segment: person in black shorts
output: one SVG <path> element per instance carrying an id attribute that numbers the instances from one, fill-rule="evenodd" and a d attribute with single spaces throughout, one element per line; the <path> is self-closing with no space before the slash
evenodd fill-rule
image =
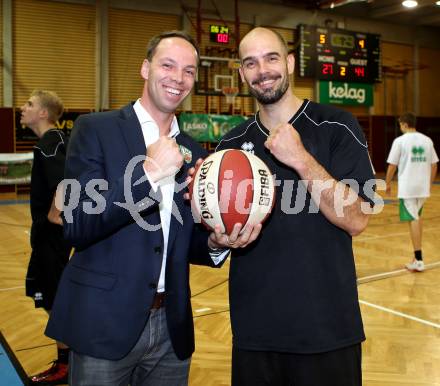
<path id="1" fill-rule="evenodd" d="M 39 139 L 34 148 L 34 155 L 31 179 L 30 204 L 32 221 L 31 234 L 31 246 L 32 250 L 26 278 L 26 295 L 33 298 L 37 308 L 41 307 L 50 313 L 60 277 L 64 268 L 68 261 L 71 249 L 70 245 L 64 240 L 61 213 L 55 205 L 55 195 L 58 184 L 63 179 L 67 140 L 65 135 L 62 131 L 55 128 L 55 124 L 63 112 L 63 102 L 53 91 L 35 90 L 27 101 L 21 108 L 21 123 L 32 129 Z M 58 357 L 49 369 L 30 378 L 30 384 L 53 385 L 67 383 L 69 348 L 57 341 Z"/>
<path id="2" fill-rule="evenodd" d="M 237 248 L 232 251 L 229 281 L 231 319 L 233 340 L 232 363 L 232 386 L 358 386 L 362 384 L 361 361 L 361 343 L 365 338 L 358 299 L 355 265 L 352 247 L 352 237 L 362 232 L 367 225 L 374 199 L 374 176 L 364 135 L 356 119 L 349 113 L 336 108 L 301 99 L 294 95 L 288 80 L 294 70 L 294 56 L 289 54 L 282 36 L 266 28 L 254 28 L 242 39 L 239 49 L 241 63 L 240 74 L 253 96 L 257 99 L 259 110 L 252 118 L 230 131 L 220 142 L 216 150 L 241 149 L 254 153 L 266 163 L 277 181 L 276 201 L 270 216 L 264 224 L 258 239 L 244 248 Z M 229 237 L 229 244 L 225 242 L 222 246 L 234 248 L 234 238 Z"/>

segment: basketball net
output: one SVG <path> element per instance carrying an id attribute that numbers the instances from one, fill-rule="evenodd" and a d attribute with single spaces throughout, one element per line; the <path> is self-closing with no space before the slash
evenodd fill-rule
<path id="1" fill-rule="evenodd" d="M 238 87 L 222 87 L 222 92 L 223 94 L 226 98 L 226 103 L 231 105 L 234 104 L 235 98 L 238 93 Z"/>

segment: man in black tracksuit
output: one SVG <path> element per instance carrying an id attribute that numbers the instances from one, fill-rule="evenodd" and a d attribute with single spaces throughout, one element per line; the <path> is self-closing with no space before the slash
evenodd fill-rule
<path id="1" fill-rule="evenodd" d="M 71 249 L 70 245 L 64 240 L 61 213 L 55 206 L 55 194 L 58 184 L 63 179 L 66 154 L 67 140 L 65 135 L 62 131 L 55 128 L 55 124 L 63 112 L 63 104 L 61 100 L 54 92 L 45 90 L 35 90 L 21 108 L 21 123 L 32 129 L 39 139 L 34 148 L 34 154 L 31 179 L 30 201 L 32 221 L 31 234 L 31 246 L 32 250 L 26 280 L 26 295 L 32 297 L 37 308 L 41 307 L 50 313 L 59 281 L 63 270 L 68 261 Z M 30 384 L 37 385 L 53 385 L 67 383 L 68 363 L 68 347 L 57 341 L 58 358 L 49 369 L 30 378 Z"/>

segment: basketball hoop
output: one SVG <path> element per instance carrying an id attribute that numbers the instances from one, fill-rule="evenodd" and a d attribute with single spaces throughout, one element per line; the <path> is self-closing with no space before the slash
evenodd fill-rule
<path id="1" fill-rule="evenodd" d="M 238 91 L 238 87 L 232 87 L 226 86 L 228 87 L 222 87 L 222 92 L 225 97 L 226 95 L 226 103 L 231 105 L 234 104 L 235 98 L 237 96 L 239 89 Z"/>

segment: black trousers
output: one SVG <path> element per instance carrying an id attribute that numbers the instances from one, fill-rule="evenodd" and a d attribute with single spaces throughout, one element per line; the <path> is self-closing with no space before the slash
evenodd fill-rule
<path id="1" fill-rule="evenodd" d="M 361 343 L 349 347 L 319 354 L 297 354 L 263 351 L 253 351 L 243 350 L 233 347 L 232 354 L 232 386 L 362 386 L 361 357 Z"/>
<path id="2" fill-rule="evenodd" d="M 31 243 L 32 251 L 28 267 L 26 278 L 26 296 L 33 297 L 36 308 L 43 307 L 47 312 L 51 310 L 58 284 L 65 266 L 68 263 L 71 250 L 71 246 L 63 239 L 63 227 L 46 221 L 39 223 L 32 223 L 31 234 Z"/>

